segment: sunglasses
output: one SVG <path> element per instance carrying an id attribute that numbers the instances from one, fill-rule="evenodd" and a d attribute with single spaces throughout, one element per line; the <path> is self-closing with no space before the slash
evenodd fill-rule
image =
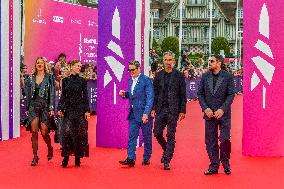
<path id="1" fill-rule="evenodd" d="M 128 69 L 128 72 L 132 72 L 136 70 L 136 68 L 134 69 Z"/>

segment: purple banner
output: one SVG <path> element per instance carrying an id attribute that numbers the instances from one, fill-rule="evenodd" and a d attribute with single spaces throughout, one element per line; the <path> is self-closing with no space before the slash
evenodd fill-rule
<path id="1" fill-rule="evenodd" d="M 128 130 L 129 129 L 127 117 L 129 109 L 128 100 L 124 100 L 117 95 L 121 89 L 128 90 L 128 85 L 129 75 L 127 72 L 127 63 L 131 60 L 135 60 L 135 29 L 136 7 L 136 1 L 130 0 L 121 1 L 117 0 L 112 1 L 101 1 L 99 5 L 99 33 L 98 60 L 98 99 L 97 108 L 98 112 L 97 123 L 96 142 L 97 146 L 104 147 L 127 148 Z"/>
<path id="2" fill-rule="evenodd" d="M 96 111 L 97 103 L 97 80 L 89 80 L 87 84 L 88 89 L 89 103 L 90 110 L 91 112 Z"/>
<path id="3" fill-rule="evenodd" d="M 192 99 L 197 98 L 197 93 L 200 81 L 201 81 L 201 78 L 199 77 L 197 78 L 187 78 L 185 79 L 186 85 L 186 93 L 187 99 Z"/>
<path id="4" fill-rule="evenodd" d="M 201 77 L 196 77 L 198 78 L 187 78 L 185 79 L 186 85 L 186 93 L 187 99 L 193 99 L 197 98 L 197 94 L 201 79 Z M 240 76 L 235 76 L 234 78 L 235 90 L 236 94 L 238 92 L 242 92 L 243 90 L 242 81 L 242 77 Z"/>
<path id="5" fill-rule="evenodd" d="M 13 68 L 13 63 L 14 65 L 13 58 L 13 49 L 14 51 L 13 44 L 13 6 L 13 0 L 10 0 L 9 3 L 9 111 L 9 138 L 12 139 L 13 137 L 13 75 L 14 77 Z"/>
<path id="6" fill-rule="evenodd" d="M 235 90 L 236 94 L 238 92 L 242 92 L 242 77 L 240 76 L 235 76 L 234 78 Z"/>

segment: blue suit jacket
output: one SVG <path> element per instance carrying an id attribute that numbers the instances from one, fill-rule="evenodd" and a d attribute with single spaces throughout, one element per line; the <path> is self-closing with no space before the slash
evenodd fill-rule
<path id="1" fill-rule="evenodd" d="M 129 87 L 127 92 L 125 98 L 129 98 L 130 103 L 129 116 L 130 114 L 131 107 L 133 110 L 134 116 L 136 121 L 141 122 L 142 122 L 142 118 L 143 114 L 147 114 L 150 120 L 150 114 L 152 109 L 154 98 L 154 91 L 152 82 L 150 78 L 146 76 L 141 73 L 136 84 L 132 96 L 131 91 L 132 84 L 133 82 L 131 77 L 129 80 Z"/>
<path id="2" fill-rule="evenodd" d="M 202 75 L 202 77 L 199 88 L 198 93 L 198 97 L 200 105 L 203 111 L 205 111 L 205 109 L 210 108 L 213 112 L 220 108 L 224 111 L 224 115 L 220 118 L 224 120 L 232 118 L 231 117 L 231 105 L 233 101 L 235 94 L 235 90 L 233 78 L 232 74 L 229 73 L 221 69 L 220 74 L 220 75 L 216 83 L 215 89 L 213 89 L 213 76 L 211 71 L 209 71 Z M 206 116 L 206 114 L 204 114 L 204 119 L 209 120 L 211 119 Z"/>

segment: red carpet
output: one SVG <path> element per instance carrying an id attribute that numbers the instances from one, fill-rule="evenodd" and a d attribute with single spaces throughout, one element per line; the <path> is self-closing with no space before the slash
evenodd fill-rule
<path id="1" fill-rule="evenodd" d="M 117 161 L 126 158 L 126 150 L 101 148 L 95 148 L 95 126 L 96 118 L 92 117 L 89 129 L 91 150 L 90 155 L 92 157 L 83 159 L 81 168 L 75 168 L 73 156 L 68 164 L 72 165 L 65 169 L 61 168 L 61 160 L 59 146 L 55 144 L 55 157 L 49 162 L 46 161 L 47 149 L 40 136 L 39 151 L 39 165 L 31 168 L 32 152 L 30 138 L 30 134 L 23 130 L 21 138 L 10 141 L 0 142 L 0 189 L 22 189 L 26 188 L 33 189 L 45 189 L 70 188 L 93 189 L 130 188 L 134 189 L 141 188 L 146 189 L 153 188 L 157 189 L 168 188 L 180 189 L 187 188 L 192 188 L 197 189 L 202 188 L 254 188 L 258 189 L 265 188 L 283 188 L 284 180 L 284 158 L 255 158 L 242 156 L 241 152 L 242 130 L 242 97 L 237 95 L 233 106 L 232 145 L 232 159 L 231 163 L 233 172 L 231 176 L 224 175 L 222 169 L 220 169 L 221 174 L 214 176 L 204 176 L 203 171 L 207 168 L 209 161 L 205 150 L 204 137 L 204 125 L 198 102 L 192 102 L 188 104 L 187 109 L 188 113 L 186 119 L 179 124 L 177 131 L 177 136 L 176 151 L 171 165 L 173 170 L 167 171 L 162 170 L 162 166 L 159 161 L 162 152 L 154 138 L 153 144 L 153 155 L 150 166 L 146 167 L 141 166 L 143 148 L 138 149 L 137 154 L 137 165 L 133 168 L 122 168 Z"/>

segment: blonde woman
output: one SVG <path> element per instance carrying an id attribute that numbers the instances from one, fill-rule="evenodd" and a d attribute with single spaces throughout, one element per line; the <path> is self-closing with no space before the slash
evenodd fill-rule
<path id="1" fill-rule="evenodd" d="M 53 146 L 52 148 L 49 132 L 51 126 L 50 121 L 50 117 L 54 117 L 54 98 L 55 94 L 54 81 L 49 73 L 47 69 L 46 62 L 43 57 L 38 57 L 34 65 L 33 72 L 30 78 L 30 86 L 28 91 L 27 100 L 28 121 L 30 122 L 32 137 L 31 139 L 32 143 L 33 154 L 34 156 L 30 166 L 35 166 L 38 164 L 39 158 L 37 153 L 38 149 L 38 131 L 40 130 L 43 138 L 48 148 L 48 156 L 47 154 L 48 161 L 52 159 L 53 155 Z"/>

